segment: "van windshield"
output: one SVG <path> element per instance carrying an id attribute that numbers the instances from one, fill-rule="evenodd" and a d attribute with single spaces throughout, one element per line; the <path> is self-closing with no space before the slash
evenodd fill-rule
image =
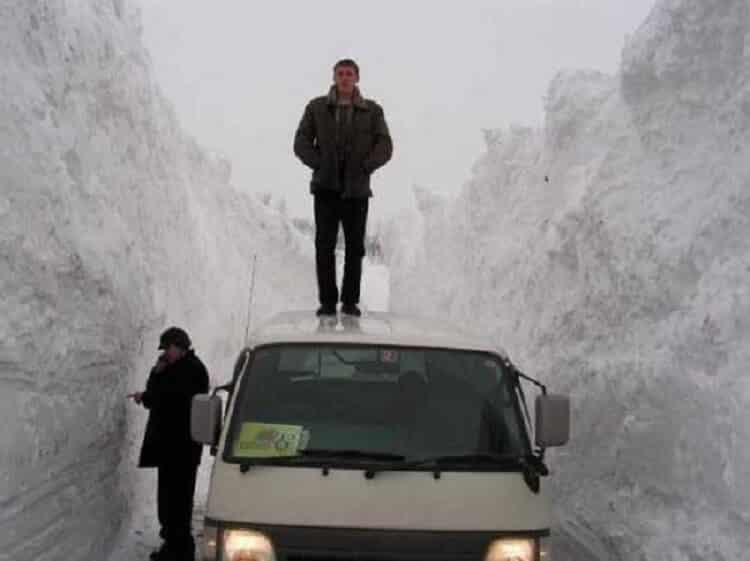
<path id="1" fill-rule="evenodd" d="M 528 455 L 530 450 L 511 376 L 496 356 L 486 353 L 452 350 L 356 345 L 285 344 L 260 348 L 255 351 L 239 391 L 224 455 L 225 460 L 237 462 L 296 460 L 319 462 L 324 456 L 328 466 L 355 461 L 392 462 L 429 458 L 488 455 L 507 457 Z"/>

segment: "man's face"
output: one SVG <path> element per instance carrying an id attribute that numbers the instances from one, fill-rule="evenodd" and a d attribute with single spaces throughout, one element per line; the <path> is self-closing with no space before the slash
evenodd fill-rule
<path id="1" fill-rule="evenodd" d="M 334 72 L 334 81 L 338 92 L 347 95 L 351 95 L 353 92 L 355 87 L 359 80 L 357 73 L 354 67 L 345 65 L 341 65 L 336 68 Z"/>
<path id="2" fill-rule="evenodd" d="M 168 364 L 172 364 L 184 356 L 185 350 L 173 344 L 170 344 L 163 352 L 162 356 L 163 356 Z"/>

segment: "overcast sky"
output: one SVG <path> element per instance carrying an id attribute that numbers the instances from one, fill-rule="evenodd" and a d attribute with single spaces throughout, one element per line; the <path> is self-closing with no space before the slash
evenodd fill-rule
<path id="1" fill-rule="evenodd" d="M 654 0 L 466 0 L 453 2 L 384 0 L 362 4 L 320 0 L 309 2 L 234 0 L 142 0 L 144 39 L 153 59 L 157 78 L 184 126 L 205 147 L 222 153 L 233 162 L 232 182 L 239 188 L 285 196 L 291 215 L 312 217 L 312 204 L 308 189 L 309 173 L 292 154 L 292 138 L 307 100 L 328 91 L 334 61 L 351 56 L 360 64 L 362 93 L 382 103 L 394 140 L 394 159 L 373 177 L 372 217 L 389 216 L 401 207 L 414 205 L 410 187 L 415 184 L 444 193 L 456 192 L 470 176 L 471 166 L 483 150 L 481 130 L 513 124 L 541 124 L 543 116 L 542 98 L 552 77 L 559 69 L 590 68 L 615 73 L 626 35 L 635 31 L 652 7 Z"/>

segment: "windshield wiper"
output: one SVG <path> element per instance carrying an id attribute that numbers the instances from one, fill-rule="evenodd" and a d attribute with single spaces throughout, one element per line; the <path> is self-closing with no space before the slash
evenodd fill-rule
<path id="1" fill-rule="evenodd" d="M 405 460 L 405 456 L 393 453 L 382 452 L 351 449 L 304 449 L 298 451 L 296 455 L 247 459 L 240 464 L 240 472 L 245 473 L 250 469 L 252 465 L 261 464 L 272 464 L 302 463 L 306 460 L 308 461 L 312 458 L 339 459 L 349 459 L 382 461 L 401 462 Z M 326 468 L 323 472 L 327 472 Z"/>
<path id="2" fill-rule="evenodd" d="M 383 452 L 352 449 L 305 449 L 298 452 L 300 456 L 328 457 L 333 458 L 362 459 L 367 459 L 387 461 L 395 461 L 399 462 L 405 460 L 405 456 L 399 454 Z"/>
<path id="3" fill-rule="evenodd" d="M 402 462 L 407 458 L 403 455 L 392 453 L 351 449 L 306 449 L 299 452 L 302 457 L 306 456 L 311 457 L 321 457 L 329 459 L 337 458 L 344 459 L 371 460 L 391 462 Z M 371 467 L 367 467 L 364 472 L 365 479 L 372 479 L 377 471 Z M 327 476 L 331 466 L 325 465 L 323 468 L 323 475 Z"/>
<path id="4" fill-rule="evenodd" d="M 405 461 L 389 466 L 384 466 L 370 471 L 375 473 L 382 471 L 393 469 L 405 469 L 423 467 L 431 467 L 436 480 L 441 477 L 441 468 L 447 464 L 458 465 L 476 465 L 517 466 L 525 470 L 529 464 L 525 458 L 516 454 L 471 453 L 471 454 L 437 456 Z"/>
<path id="5" fill-rule="evenodd" d="M 400 465 L 406 467 L 418 467 L 424 465 L 457 464 L 505 464 L 520 465 L 524 460 L 521 456 L 514 454 L 471 453 L 471 454 L 438 456 L 408 461 Z"/>
<path id="6" fill-rule="evenodd" d="M 479 453 L 456 456 L 443 456 L 407 462 L 400 465 L 408 467 L 432 466 L 435 479 L 439 479 L 441 475 L 441 465 L 448 464 L 461 464 L 478 465 L 484 463 L 499 465 L 512 465 L 520 468 L 525 482 L 533 493 L 538 493 L 540 489 L 540 476 L 547 476 L 549 472 L 541 457 L 531 455 Z"/>
<path id="7" fill-rule="evenodd" d="M 328 460 L 339 459 L 370 460 L 392 462 L 403 462 L 407 457 L 400 454 L 393 454 L 389 452 L 379 452 L 364 450 L 338 450 L 334 448 L 308 448 L 303 450 L 299 450 L 296 455 L 290 456 L 276 456 L 272 457 L 247 459 L 239 465 L 241 473 L 247 473 L 253 465 L 260 464 L 294 464 L 303 463 L 313 458 L 324 458 Z M 324 466 L 324 475 L 328 475 L 328 466 Z"/>

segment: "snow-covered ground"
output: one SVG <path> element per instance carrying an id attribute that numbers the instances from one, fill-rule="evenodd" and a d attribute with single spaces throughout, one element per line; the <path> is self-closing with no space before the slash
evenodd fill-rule
<path id="1" fill-rule="evenodd" d="M 155 356 L 159 331 L 174 323 L 187 328 L 215 383 L 224 380 L 244 339 L 253 256 L 258 255 L 253 321 L 290 307 L 311 307 L 316 303 L 312 246 L 281 216 L 232 188 L 230 165 L 186 136 L 152 78 L 149 59 L 140 41 L 140 17 L 128 0 L 47 1 L 7 0 L 0 5 L 0 367 L 0 561 L 91 561 L 107 554 L 132 505 L 146 503 L 149 474 L 133 470 L 146 414 L 124 398 L 128 392 L 141 388 Z"/>
<path id="2" fill-rule="evenodd" d="M 749 559 L 750 543 L 750 425 L 747 421 L 750 398 L 750 91 L 750 4 L 745 0 L 660 0 L 647 20 L 627 42 L 617 76 L 584 71 L 563 71 L 549 87 L 544 130 L 518 127 L 486 132 L 487 147 L 459 197 L 446 201 L 418 191 L 420 214 L 393 221 L 385 244 L 392 275 L 391 306 L 394 311 L 449 316 L 493 335 L 523 368 L 574 399 L 573 443 L 550 455 L 554 475 L 548 482 L 555 494 L 560 533 L 555 561 L 680 561 Z"/>

